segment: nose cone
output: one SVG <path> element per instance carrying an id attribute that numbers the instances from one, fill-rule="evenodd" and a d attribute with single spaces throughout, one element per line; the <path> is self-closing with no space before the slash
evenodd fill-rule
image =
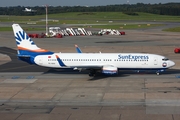
<path id="1" fill-rule="evenodd" d="M 171 61 L 170 62 L 170 67 L 171 67 L 175 66 L 175 62 Z"/>

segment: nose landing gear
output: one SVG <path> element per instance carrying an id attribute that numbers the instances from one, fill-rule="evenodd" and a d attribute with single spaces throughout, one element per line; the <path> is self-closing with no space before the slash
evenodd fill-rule
<path id="1" fill-rule="evenodd" d="M 161 74 L 159 73 L 166 71 L 163 69 L 156 71 L 156 74 L 159 75 Z"/>
<path id="2" fill-rule="evenodd" d="M 158 75 L 160 75 L 160 73 L 158 72 L 155 73 Z"/>

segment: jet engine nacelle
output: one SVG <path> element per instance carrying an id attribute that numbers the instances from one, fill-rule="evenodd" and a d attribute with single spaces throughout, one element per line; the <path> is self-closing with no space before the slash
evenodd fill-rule
<path id="1" fill-rule="evenodd" d="M 118 68 L 113 66 L 103 66 L 102 71 L 103 74 L 112 75 L 118 74 Z"/>

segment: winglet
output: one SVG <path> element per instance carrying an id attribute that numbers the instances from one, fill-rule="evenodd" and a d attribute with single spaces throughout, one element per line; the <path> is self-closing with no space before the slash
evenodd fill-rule
<path id="1" fill-rule="evenodd" d="M 79 46 L 75 44 L 76 49 L 77 53 L 82 53 L 81 49 L 78 47 Z"/>

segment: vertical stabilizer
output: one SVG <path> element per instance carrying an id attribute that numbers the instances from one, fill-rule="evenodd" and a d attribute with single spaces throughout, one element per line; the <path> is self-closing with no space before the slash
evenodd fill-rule
<path id="1" fill-rule="evenodd" d="M 32 40 L 27 34 L 20 26 L 19 24 L 13 24 L 12 26 L 16 42 L 18 50 L 18 55 L 22 55 L 37 54 L 45 54 L 49 53 L 47 54 L 52 53 L 44 49 L 42 49 L 36 46 L 36 45 Z"/>

